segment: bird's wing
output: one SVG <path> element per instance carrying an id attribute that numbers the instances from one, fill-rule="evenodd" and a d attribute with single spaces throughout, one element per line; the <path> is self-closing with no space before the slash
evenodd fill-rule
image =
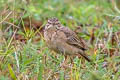
<path id="1" fill-rule="evenodd" d="M 85 41 L 81 38 L 79 39 L 77 35 L 74 33 L 76 32 L 74 32 L 67 27 L 60 27 L 59 30 L 63 32 L 64 32 L 64 35 L 65 33 L 67 40 L 65 41 L 69 44 L 79 48 L 83 50 L 86 50 L 87 48 L 85 44 Z"/>

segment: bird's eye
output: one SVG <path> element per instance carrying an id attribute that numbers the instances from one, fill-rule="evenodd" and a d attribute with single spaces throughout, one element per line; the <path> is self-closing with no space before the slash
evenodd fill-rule
<path id="1" fill-rule="evenodd" d="M 49 26 L 48 24 L 47 27 Z"/>
<path id="2" fill-rule="evenodd" d="M 54 20 L 57 22 L 58 20 L 59 19 Z"/>
<path id="3" fill-rule="evenodd" d="M 51 22 L 48 22 L 48 24 L 51 24 Z"/>
<path id="4" fill-rule="evenodd" d="M 49 24 L 46 24 L 46 28 L 50 27 L 49 26 Z"/>

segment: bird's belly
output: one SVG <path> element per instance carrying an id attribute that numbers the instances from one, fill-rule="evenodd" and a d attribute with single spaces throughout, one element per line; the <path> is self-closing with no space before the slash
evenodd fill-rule
<path id="1" fill-rule="evenodd" d="M 65 42 L 60 36 L 56 36 L 56 32 L 53 32 L 51 37 L 50 33 L 49 36 L 46 37 L 45 35 L 46 39 L 46 42 L 48 46 L 51 50 L 53 50 L 58 53 L 66 55 L 72 55 L 76 53 L 77 49 L 77 48 L 74 47 Z M 47 33 L 47 35 L 48 35 L 48 34 Z M 49 38 L 50 37 L 52 38 Z"/>
<path id="2" fill-rule="evenodd" d="M 77 49 L 72 46 L 69 45 L 65 42 L 57 41 L 55 41 L 51 43 L 50 48 L 56 52 L 64 55 L 71 55 L 76 54 Z"/>
<path id="3" fill-rule="evenodd" d="M 59 49 L 61 49 L 63 54 L 68 55 L 72 55 L 77 53 L 77 48 L 74 47 L 66 43 L 63 43 L 61 48 Z"/>

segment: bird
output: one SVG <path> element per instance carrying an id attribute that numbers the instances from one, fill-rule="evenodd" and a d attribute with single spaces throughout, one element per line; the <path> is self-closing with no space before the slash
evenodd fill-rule
<path id="1" fill-rule="evenodd" d="M 82 40 L 84 39 L 78 37 L 76 33 L 69 28 L 62 25 L 60 21 L 59 22 L 58 18 L 54 17 L 51 18 L 50 17 L 45 25 L 44 34 L 44 38 L 47 45 L 49 49 L 50 49 L 56 52 L 57 53 L 64 55 L 65 55 L 65 58 L 67 58 L 67 56 L 78 55 L 82 56 L 83 58 L 89 62 L 91 62 L 91 60 L 85 52 L 87 49 L 88 48 L 85 42 L 85 40 Z"/>

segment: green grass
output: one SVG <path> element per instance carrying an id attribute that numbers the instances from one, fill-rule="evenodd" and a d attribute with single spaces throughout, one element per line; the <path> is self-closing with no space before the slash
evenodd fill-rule
<path id="1" fill-rule="evenodd" d="M 119 71 L 120 64 L 119 66 L 120 61 L 119 54 L 120 34 L 119 13 L 120 15 L 119 6 L 114 4 L 116 3 L 111 0 L 28 0 L 29 2 L 26 0 L 20 1 L 22 0 L 3 0 L 1 1 L 0 2 L 0 12 L 1 10 L 0 17 L 0 72 L 0 80 L 58 80 L 56 79 L 65 80 L 116 80 L 120 79 L 120 69 Z M 74 63 L 72 67 L 68 68 L 61 68 L 60 65 L 65 57 L 63 55 L 57 54 L 47 48 L 46 44 L 43 37 L 41 28 L 45 25 L 48 18 L 50 18 L 51 17 L 57 17 L 61 22 L 64 26 L 68 26 L 70 28 L 75 31 L 77 30 L 78 32 L 78 36 L 80 36 L 85 39 L 88 43 L 89 47 L 89 51 L 88 49 L 87 52 L 90 56 L 91 60 L 92 58 L 95 63 L 94 67 L 93 65 L 92 65 L 88 62 L 78 58 L 74 58 Z M 81 25 L 82 30 L 76 29 Z M 70 60 L 68 64 L 67 67 L 70 63 Z"/>

